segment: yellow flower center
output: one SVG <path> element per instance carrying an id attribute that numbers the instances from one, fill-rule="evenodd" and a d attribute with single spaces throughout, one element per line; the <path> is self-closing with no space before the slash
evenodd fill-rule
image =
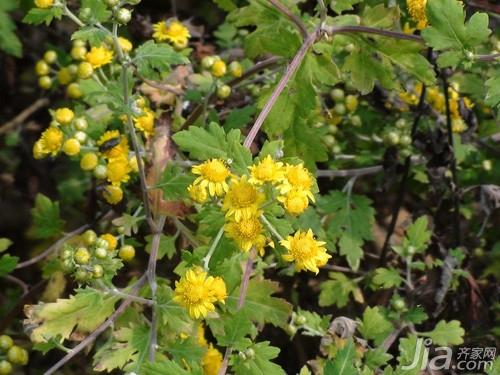
<path id="1" fill-rule="evenodd" d="M 295 187 L 299 187 L 305 189 L 309 189 L 312 184 L 312 180 L 310 175 L 308 171 L 300 165 L 295 166 L 290 166 L 287 171 L 287 178 L 291 185 Z"/>
<path id="2" fill-rule="evenodd" d="M 257 196 L 257 192 L 255 188 L 247 182 L 242 182 L 235 186 L 231 196 L 231 201 L 233 205 L 239 208 L 246 207 L 252 205 L 256 200 Z"/>
<path id="3" fill-rule="evenodd" d="M 295 241 L 295 242 L 292 246 L 291 251 L 294 256 L 298 261 L 308 259 L 314 256 L 316 247 L 314 241 L 307 237 L 303 237 Z"/>
<path id="4" fill-rule="evenodd" d="M 202 165 L 201 172 L 204 177 L 210 181 L 217 183 L 224 182 L 230 173 L 226 167 L 221 161 L 217 160 L 211 160 Z"/>
<path id="5" fill-rule="evenodd" d="M 251 219 L 244 219 L 237 223 L 237 227 L 238 233 L 242 238 L 247 239 L 252 239 L 256 237 L 261 231 L 262 227 L 260 222 L 257 219 L 253 218 Z"/>

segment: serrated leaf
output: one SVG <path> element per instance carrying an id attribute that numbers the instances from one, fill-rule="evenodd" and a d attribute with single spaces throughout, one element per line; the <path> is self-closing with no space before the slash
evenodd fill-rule
<path id="1" fill-rule="evenodd" d="M 442 346 L 453 345 L 459 345 L 463 343 L 463 337 L 465 333 L 464 329 L 461 327 L 461 323 L 457 320 L 454 320 L 447 322 L 441 319 L 432 331 L 424 332 L 420 334 L 431 338 L 434 344 Z"/>
<path id="2" fill-rule="evenodd" d="M 225 318 L 223 322 L 224 332 L 221 336 L 216 334 L 217 342 L 220 346 L 232 347 L 237 350 L 243 350 L 247 348 L 251 345 L 251 340 L 245 336 L 251 333 L 253 329 L 253 325 L 250 319 L 245 312 L 240 310 L 233 315 Z"/>
<path id="3" fill-rule="evenodd" d="M 35 238 L 43 239 L 52 237 L 60 233 L 63 228 L 64 222 L 60 217 L 59 206 L 59 202 L 54 202 L 44 195 L 39 193 L 35 199 L 35 207 L 31 210 L 33 221 L 32 232 Z"/>
<path id="4" fill-rule="evenodd" d="M 189 60 L 184 56 L 173 49 L 170 45 L 162 43 L 158 44 L 151 40 L 138 47 L 135 51 L 135 56 L 132 61 L 137 67 L 139 74 L 150 79 L 155 79 L 159 72 L 164 73 L 170 71 L 171 65 L 188 64 Z"/>
<path id="5" fill-rule="evenodd" d="M 253 345 L 251 347 L 255 354 L 252 358 L 242 359 L 241 357 L 235 356 L 231 367 L 235 372 L 236 375 L 284 375 L 285 373 L 281 367 L 270 361 L 278 356 L 280 349 L 269 345 L 268 340 L 263 342 L 260 342 Z"/>
<path id="6" fill-rule="evenodd" d="M 16 28 L 16 25 L 7 12 L 16 9 L 18 5 L 17 2 L 8 2 L 8 0 L 4 6 L 3 4 L 4 9 L 0 8 L 0 49 L 9 54 L 17 57 L 21 57 L 22 53 L 22 45 L 20 41 L 15 32 Z"/>
<path id="7" fill-rule="evenodd" d="M 43 9 L 41 8 L 32 8 L 26 15 L 23 19 L 23 23 L 38 25 L 44 23 L 48 26 L 54 18 L 60 20 L 63 14 L 63 10 L 61 7 L 57 7 L 53 6 L 53 7 Z"/>
<path id="8" fill-rule="evenodd" d="M 114 306 L 119 297 L 114 296 L 106 296 L 94 289 L 90 288 L 77 290 L 76 294 L 67 299 L 59 299 L 55 302 L 51 303 L 40 303 L 37 305 L 32 305 L 25 309 L 27 317 L 24 324 L 31 329 L 30 336 L 33 342 L 43 342 L 50 339 L 59 336 L 63 339 L 68 339 L 74 330 L 84 334 L 92 331 L 98 327 L 106 318 L 114 312 Z"/>
<path id="9" fill-rule="evenodd" d="M 390 267 L 391 268 L 380 268 L 376 269 L 375 274 L 373 281 L 376 285 L 388 289 L 388 288 L 399 287 L 403 281 L 402 277 L 400 275 L 398 270 L 394 268 Z"/>
<path id="10" fill-rule="evenodd" d="M 330 6 L 332 10 L 339 14 L 347 10 L 353 10 L 353 5 L 360 3 L 363 0 L 331 0 L 330 2 Z"/>
<path id="11" fill-rule="evenodd" d="M 406 312 L 402 315 L 402 319 L 406 321 L 408 321 L 414 324 L 420 324 L 429 318 L 428 317 L 428 316 L 422 307 L 419 306 L 411 309 Z"/>
<path id="12" fill-rule="evenodd" d="M 112 14 L 112 13 L 108 8 L 104 2 L 100 0 L 82 0 L 81 9 L 86 8 L 91 9 L 89 13 L 94 21 L 100 22 L 104 22 L 108 20 Z"/>
<path id="13" fill-rule="evenodd" d="M 147 363 L 142 366 L 141 370 L 141 374 L 148 375 L 193 375 L 193 372 L 184 369 L 180 365 L 173 361 L 164 360 L 162 361 L 156 361 L 152 363 Z"/>
<path id="14" fill-rule="evenodd" d="M 229 12 L 237 8 L 233 0 L 213 0 L 215 4 L 225 11 Z"/>
<path id="15" fill-rule="evenodd" d="M 74 40 L 78 40 L 87 41 L 92 46 L 100 46 L 105 40 L 107 35 L 106 31 L 105 31 L 93 26 L 85 26 L 78 30 L 72 34 L 71 39 Z"/>
<path id="16" fill-rule="evenodd" d="M 364 357 L 365 359 L 365 363 L 370 369 L 375 370 L 381 367 L 387 363 L 393 356 L 389 354 L 382 348 L 380 347 L 375 349 L 371 349 L 366 352 Z"/>
<path id="17" fill-rule="evenodd" d="M 349 301 L 350 295 L 355 293 L 358 288 L 357 284 L 342 273 L 333 272 L 329 274 L 330 280 L 325 281 L 320 284 L 321 291 L 319 297 L 319 305 L 323 307 L 326 306 L 335 305 L 340 308 L 346 306 Z"/>
<path id="18" fill-rule="evenodd" d="M 369 340 L 370 339 L 375 340 L 376 344 L 381 342 L 393 329 L 393 325 L 388 321 L 380 311 L 378 306 L 374 307 L 367 307 L 364 312 L 361 324 L 357 327 L 359 331 L 365 339 Z"/>
<path id="19" fill-rule="evenodd" d="M 0 259 L 0 276 L 3 276 L 13 271 L 15 268 L 18 262 L 19 258 L 15 256 L 12 256 L 8 254 L 4 254 Z"/>
<path id="20" fill-rule="evenodd" d="M 3 252 L 9 248 L 13 243 L 10 239 L 6 238 L 0 238 L 0 253 Z"/>
<path id="21" fill-rule="evenodd" d="M 227 117 L 223 125 L 225 130 L 228 131 L 232 129 L 241 129 L 249 123 L 256 111 L 256 107 L 253 105 L 249 105 L 242 108 L 238 108 L 231 111 Z"/>
<path id="22" fill-rule="evenodd" d="M 399 351 L 400 355 L 397 357 L 399 365 L 396 371 L 397 374 L 412 375 L 417 375 L 421 374 L 422 361 L 428 361 L 425 357 L 425 350 L 420 350 L 416 352 L 419 347 L 418 341 L 418 337 L 415 335 L 410 335 L 406 338 L 402 338 L 399 342 Z M 403 366 L 410 367 L 411 364 L 412 369 L 402 370 L 401 367 Z M 413 367 L 414 361 L 415 365 L 413 369 Z M 415 358 L 417 358 L 416 362 Z"/>
<path id="23" fill-rule="evenodd" d="M 355 355 L 356 351 L 355 346 L 352 340 L 350 338 L 343 348 L 338 351 L 336 356 L 334 360 L 329 360 L 326 364 L 324 370 L 324 375 L 358 375 L 358 372 L 354 366 Z"/>
<path id="24" fill-rule="evenodd" d="M 168 259 L 172 259 L 176 252 L 177 251 L 175 243 L 178 236 L 173 236 L 161 234 L 160 239 L 157 259 L 160 260 L 164 257 L 167 256 Z M 149 235 L 145 237 L 147 242 L 145 250 L 149 255 L 150 253 L 153 239 L 154 235 Z"/>
<path id="25" fill-rule="evenodd" d="M 187 187 L 194 181 L 194 176 L 187 174 L 184 169 L 177 165 L 170 163 L 165 169 L 162 176 L 157 185 L 157 186 L 163 190 L 165 200 L 176 200 L 186 198 L 188 197 Z"/>
<path id="26" fill-rule="evenodd" d="M 489 105 L 493 107 L 499 107 L 500 105 L 500 71 L 498 71 L 496 75 L 492 77 L 485 82 L 485 85 L 488 89 L 485 99 L 485 104 Z"/>
<path id="27" fill-rule="evenodd" d="M 428 220 L 426 216 L 422 216 L 412 223 L 407 229 L 403 245 L 406 248 L 412 246 L 415 253 L 421 253 L 426 249 L 429 242 L 431 238 L 432 233 L 428 229 Z"/>

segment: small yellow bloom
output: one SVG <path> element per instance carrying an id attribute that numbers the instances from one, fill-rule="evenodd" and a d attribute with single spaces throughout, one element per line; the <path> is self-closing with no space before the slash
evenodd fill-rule
<path id="1" fill-rule="evenodd" d="M 129 151 L 129 147 L 128 142 L 125 136 L 122 136 L 118 130 L 114 130 L 110 131 L 107 131 L 101 136 L 97 142 L 98 146 L 100 146 L 100 150 L 103 155 L 110 160 L 127 158 Z"/>
<path id="2" fill-rule="evenodd" d="M 138 160 L 134 154 L 133 156 L 129 157 L 128 161 L 131 171 L 135 172 L 136 174 L 139 170 Z"/>
<path id="3" fill-rule="evenodd" d="M 39 140 L 34 144 L 33 149 L 33 155 L 36 160 L 41 159 L 45 157 L 47 153 L 44 148 L 41 140 Z"/>
<path id="4" fill-rule="evenodd" d="M 203 347 L 207 347 L 208 345 L 208 343 L 205 336 L 205 330 L 203 324 L 200 323 L 197 328 L 197 340 L 199 345 Z"/>
<path id="5" fill-rule="evenodd" d="M 210 276 L 199 267 L 194 267 L 196 268 L 189 269 L 183 277 L 175 283 L 175 288 L 173 300 L 177 303 L 186 308 L 190 316 L 195 319 L 204 318 L 210 312 L 215 310 L 215 305 L 213 303 L 225 301 L 218 299 L 223 296 L 219 295 L 221 286 L 216 282 L 214 277 Z"/>
<path id="6" fill-rule="evenodd" d="M 216 300 L 223 304 L 225 304 L 225 300 L 227 297 L 227 292 L 226 285 L 223 279 L 222 278 L 217 276 L 216 278 L 215 276 L 212 285 L 213 295 L 215 296 Z"/>
<path id="7" fill-rule="evenodd" d="M 294 188 L 284 195 L 277 198 L 283 205 L 288 212 L 293 215 L 298 215 L 302 213 L 307 209 L 309 202 L 308 195 L 306 191 L 299 189 Z"/>
<path id="8" fill-rule="evenodd" d="M 127 159 L 117 158 L 110 161 L 107 166 L 107 177 L 108 181 L 114 185 L 119 185 L 122 183 L 126 183 L 130 178 L 129 174 L 131 170 Z"/>
<path id="9" fill-rule="evenodd" d="M 218 375 L 223 359 L 222 353 L 220 353 L 216 348 L 215 349 L 211 343 L 202 360 L 203 374 L 206 375 Z"/>
<path id="10" fill-rule="evenodd" d="M 233 217 L 237 222 L 243 219 L 247 219 L 253 216 L 255 216 L 260 206 L 265 199 L 265 195 L 257 190 L 250 182 L 248 182 L 247 176 L 243 176 L 239 179 L 235 178 L 232 180 L 223 202 L 222 210 L 226 212 L 226 217 Z"/>
<path id="11" fill-rule="evenodd" d="M 57 74 L 57 78 L 60 84 L 62 85 L 66 85 L 72 82 L 74 78 L 74 77 L 69 68 L 65 67 L 64 67 L 60 69 Z"/>
<path id="12" fill-rule="evenodd" d="M 208 198 L 207 190 L 199 185 L 198 185 L 190 184 L 187 189 L 190 196 L 192 200 L 198 203 L 204 203 Z"/>
<path id="13" fill-rule="evenodd" d="M 48 8 L 53 6 L 54 0 L 35 0 L 35 3 L 36 7 L 41 8 L 43 9 Z"/>
<path id="14" fill-rule="evenodd" d="M 143 113 L 139 116 L 133 118 L 134 126 L 138 129 L 143 132 L 146 137 L 148 137 L 154 134 L 154 122 L 155 118 L 154 113 L 151 109 L 147 108 L 143 108 Z"/>
<path id="15" fill-rule="evenodd" d="M 90 51 L 85 56 L 86 61 L 90 63 L 94 69 L 99 68 L 110 63 L 113 58 L 113 52 L 105 47 L 103 45 L 99 47 L 92 47 Z"/>
<path id="16" fill-rule="evenodd" d="M 249 167 L 251 177 L 249 180 L 250 183 L 257 185 L 261 185 L 267 182 L 272 183 L 277 183 L 283 179 L 284 175 L 283 163 L 277 162 L 268 154 L 266 157 L 256 164 Z"/>
<path id="17" fill-rule="evenodd" d="M 409 13 L 411 17 L 417 24 L 417 29 L 422 29 L 426 27 L 427 23 L 426 10 L 426 6 L 427 0 L 407 0 L 407 5 Z"/>
<path id="18" fill-rule="evenodd" d="M 56 121 L 63 125 L 66 125 L 70 123 L 74 118 L 74 112 L 70 109 L 65 107 L 63 108 L 57 109 L 54 114 L 55 118 Z"/>
<path id="19" fill-rule="evenodd" d="M 238 246 L 242 251 L 247 252 L 254 246 L 259 253 L 262 253 L 266 243 L 266 239 L 262 232 L 263 228 L 261 223 L 257 216 L 245 218 L 237 222 L 232 220 L 225 224 L 224 228 L 227 236 L 235 241 Z"/>
<path id="20" fill-rule="evenodd" d="M 128 53 L 132 51 L 133 47 L 133 44 L 127 39 L 123 37 L 119 37 L 118 40 L 119 44 L 121 48 L 124 53 Z"/>
<path id="21" fill-rule="evenodd" d="M 168 41 L 176 45 L 182 45 L 186 44 L 191 35 L 190 34 L 188 28 L 186 27 L 180 22 L 176 20 L 169 20 L 167 21 L 161 21 L 153 25 L 153 31 L 154 29 L 153 37 L 156 41 L 160 42 L 164 41 Z"/>
<path id="22" fill-rule="evenodd" d="M 218 61 L 215 61 L 211 68 L 212 74 L 216 77 L 221 77 L 225 75 L 227 71 L 227 67 L 224 61 L 220 60 L 216 60 Z"/>
<path id="23" fill-rule="evenodd" d="M 461 117 L 457 117 L 459 118 L 454 118 L 452 121 L 452 132 L 458 134 L 463 133 L 466 129 L 467 131 L 467 127 L 465 123 Z"/>
<path id="24" fill-rule="evenodd" d="M 80 166 L 82 170 L 89 171 L 93 170 L 97 165 L 98 163 L 98 156 L 94 153 L 87 153 L 85 154 L 84 154 L 80 162 Z"/>
<path id="25" fill-rule="evenodd" d="M 62 149 L 65 154 L 69 156 L 73 156 L 79 154 L 80 150 L 80 144 L 77 139 L 73 138 L 70 138 L 64 142 Z"/>
<path id="26" fill-rule="evenodd" d="M 122 189 L 118 186 L 111 185 L 107 185 L 104 190 L 103 195 L 104 199 L 110 204 L 114 205 L 120 202 L 123 198 L 123 193 Z"/>
<path id="27" fill-rule="evenodd" d="M 288 236 L 286 240 L 280 241 L 280 244 L 288 250 L 288 253 L 283 256 L 283 259 L 290 262 L 295 262 L 295 267 L 297 271 L 305 270 L 309 270 L 317 274 L 319 271 L 319 267 L 324 266 L 331 257 L 324 246 L 326 242 L 316 241 L 310 228 L 307 232 L 298 231 L 292 236 Z"/>
<path id="28" fill-rule="evenodd" d="M 40 141 L 42 146 L 46 153 L 55 156 L 61 148 L 63 141 L 63 134 L 61 130 L 54 127 L 50 127 L 44 131 L 41 136 Z"/>
<path id="29" fill-rule="evenodd" d="M 221 196 L 228 191 L 228 185 L 226 181 L 231 174 L 229 170 L 221 159 L 210 159 L 199 165 L 192 167 L 192 173 L 200 176 L 196 178 L 193 184 L 198 185 L 202 188 L 208 190 L 210 196 Z"/>
<path id="30" fill-rule="evenodd" d="M 109 233 L 105 233 L 100 236 L 100 238 L 105 240 L 108 244 L 108 250 L 112 251 L 116 249 L 118 242 L 117 238 L 111 234 Z"/>
<path id="31" fill-rule="evenodd" d="M 304 191 L 309 199 L 313 202 L 316 202 L 311 190 L 313 186 L 314 182 L 314 178 L 311 174 L 302 164 L 298 165 L 287 165 L 285 168 L 285 181 L 279 186 L 279 190 L 281 194 L 285 194 L 295 188 L 296 189 Z"/>

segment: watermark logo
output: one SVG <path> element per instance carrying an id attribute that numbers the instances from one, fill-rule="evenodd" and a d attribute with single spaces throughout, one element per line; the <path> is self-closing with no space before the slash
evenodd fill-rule
<path id="1" fill-rule="evenodd" d="M 402 366 L 402 370 L 409 370 L 418 369 L 423 370 L 428 369 L 433 370 L 448 370 L 452 369 L 460 373 L 470 372 L 483 373 L 491 368 L 496 357 L 496 347 L 458 347 L 455 353 L 450 347 L 440 347 L 432 348 L 432 340 L 429 338 L 418 338 L 413 362 L 408 365 Z"/>

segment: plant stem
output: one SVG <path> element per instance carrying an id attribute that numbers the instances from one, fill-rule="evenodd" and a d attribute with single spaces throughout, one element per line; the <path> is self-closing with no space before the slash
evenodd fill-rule
<path id="1" fill-rule="evenodd" d="M 83 27 L 85 26 L 85 23 L 80 20 L 65 4 L 64 9 L 64 14 L 67 16 L 77 24 L 78 26 Z"/>
<path id="2" fill-rule="evenodd" d="M 212 243 L 210 248 L 207 254 L 203 259 L 203 262 L 204 268 L 207 272 L 209 269 L 209 263 L 212 256 L 215 251 L 220 240 L 221 239 L 224 232 L 224 228 L 222 226 L 218 232 L 213 242 Z"/>
<path id="3" fill-rule="evenodd" d="M 272 4 L 276 9 L 284 15 L 292 22 L 295 24 L 301 34 L 303 39 L 307 39 L 308 35 L 308 33 L 307 29 L 302 21 L 298 16 L 294 14 L 285 6 L 278 0 L 268 0 L 268 2 Z"/>
<path id="4" fill-rule="evenodd" d="M 262 214 L 260 217 L 264 223 L 275 237 L 280 241 L 283 241 L 284 239 L 277 231 L 274 227 L 264 215 Z"/>
<path id="5" fill-rule="evenodd" d="M 416 35 L 408 34 L 400 32 L 381 29 L 364 26 L 324 26 L 322 30 L 329 35 L 341 34 L 350 33 L 360 33 L 371 34 L 389 37 L 397 39 L 415 41 L 415 42 L 424 43 L 424 39 L 420 36 Z"/>

